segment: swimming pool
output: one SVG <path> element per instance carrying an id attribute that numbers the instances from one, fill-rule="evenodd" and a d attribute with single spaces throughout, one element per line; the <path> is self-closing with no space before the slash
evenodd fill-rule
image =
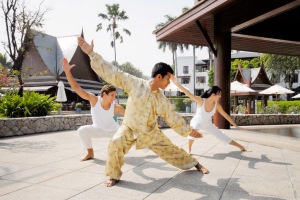
<path id="1" fill-rule="evenodd" d="M 249 127 L 243 127 L 246 129 L 249 129 L 245 131 L 250 131 L 267 134 L 283 136 L 298 139 L 300 140 L 300 125 L 276 125 L 272 126 L 261 127 L 263 126 L 256 127 L 247 126 Z"/>

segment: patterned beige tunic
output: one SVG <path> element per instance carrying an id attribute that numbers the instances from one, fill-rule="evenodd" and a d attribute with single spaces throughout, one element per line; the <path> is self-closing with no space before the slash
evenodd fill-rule
<path id="1" fill-rule="evenodd" d="M 135 142 L 137 149 L 146 148 L 148 147 L 164 160 L 178 168 L 183 169 L 188 169 L 194 166 L 198 163 L 197 160 L 192 157 L 182 149 L 172 144 L 170 140 L 166 137 L 158 127 L 157 121 L 157 117 L 160 116 L 167 122 L 169 126 L 179 134 L 186 137 L 192 132 L 192 129 L 177 112 L 174 111 L 168 99 L 164 96 L 160 90 L 152 91 L 150 85 L 149 81 L 144 80 L 123 72 L 103 59 L 101 56 L 93 52 L 88 55 L 90 56 L 92 69 L 102 78 L 109 83 L 123 89 L 129 96 L 126 107 L 126 110 L 123 123 L 111 141 L 108 148 L 108 157 L 106 165 L 106 175 L 114 179 L 118 179 L 122 176 L 121 167 L 124 163 L 124 154 L 126 154 Z"/>

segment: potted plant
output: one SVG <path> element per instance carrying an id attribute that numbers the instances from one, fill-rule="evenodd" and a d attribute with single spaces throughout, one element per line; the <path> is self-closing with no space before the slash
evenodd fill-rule
<path id="1" fill-rule="evenodd" d="M 186 106 L 186 113 L 190 113 L 191 111 L 191 106 L 192 100 L 189 98 L 187 98 L 183 100 L 183 102 Z"/>
<path id="2" fill-rule="evenodd" d="M 80 103 L 76 103 L 75 107 L 76 111 L 76 113 L 80 113 L 82 108 L 83 108 L 83 104 L 79 102 Z"/>
<path id="3" fill-rule="evenodd" d="M 236 109 L 238 112 L 238 114 L 246 114 L 247 107 L 241 104 L 237 106 Z"/>
<path id="4" fill-rule="evenodd" d="M 57 113 L 60 114 L 61 114 L 62 107 L 62 103 L 55 103 L 54 108 L 56 111 L 57 109 Z"/>

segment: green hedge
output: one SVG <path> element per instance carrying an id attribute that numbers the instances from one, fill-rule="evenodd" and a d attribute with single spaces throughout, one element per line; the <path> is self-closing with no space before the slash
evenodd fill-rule
<path id="1" fill-rule="evenodd" d="M 20 97 L 17 93 L 13 92 L 9 92 L 0 98 L 0 115 L 5 117 L 14 118 L 22 117 L 45 116 L 51 111 L 56 110 L 60 107 L 60 104 L 59 104 L 54 101 L 56 97 L 50 97 L 50 95 L 38 94 L 40 93 L 32 92 L 25 92 L 23 93 L 23 97 Z"/>
<path id="2" fill-rule="evenodd" d="M 261 102 L 259 101 L 257 105 L 257 109 L 258 113 L 263 113 L 270 114 L 278 112 L 286 114 L 290 114 L 291 112 L 298 113 L 299 113 L 300 109 L 300 101 L 298 100 L 296 101 L 268 101 L 268 105 L 262 112 L 261 107 Z"/>
<path id="3" fill-rule="evenodd" d="M 174 110 L 178 112 L 185 112 L 186 110 L 186 104 L 184 102 L 185 99 L 189 99 L 185 97 L 186 98 L 178 97 L 174 98 L 170 97 L 172 98 L 167 98 L 172 102 L 173 100 L 174 104 Z"/>

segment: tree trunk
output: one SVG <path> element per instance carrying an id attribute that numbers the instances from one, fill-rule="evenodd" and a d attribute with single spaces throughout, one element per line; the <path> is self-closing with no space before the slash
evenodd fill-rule
<path id="1" fill-rule="evenodd" d="M 177 52 L 175 49 L 174 53 L 175 65 L 175 70 L 176 78 L 178 76 L 178 72 L 177 59 Z"/>
<path id="2" fill-rule="evenodd" d="M 209 48 L 208 48 L 209 62 L 209 70 L 211 70 L 212 66 L 212 54 Z"/>
<path id="3" fill-rule="evenodd" d="M 175 53 L 176 52 L 172 51 L 172 57 L 174 69 L 175 76 L 177 77 L 176 71 L 175 60 Z"/>
<path id="4" fill-rule="evenodd" d="M 113 38 L 114 48 L 114 52 L 115 64 L 117 64 L 116 55 L 116 48 L 115 35 L 115 30 L 113 27 Z"/>
<path id="5" fill-rule="evenodd" d="M 18 76 L 17 74 L 19 85 L 19 89 L 18 93 L 22 98 L 23 94 L 23 88 L 24 84 L 22 78 L 22 65 L 25 55 L 25 54 L 19 51 L 18 56 L 16 60 L 15 62 L 14 60 L 13 70 L 17 70 L 18 72 Z"/>
<path id="6" fill-rule="evenodd" d="M 196 60 L 195 52 L 196 48 L 194 44 L 193 47 L 193 69 L 192 67 L 193 73 L 192 72 L 193 78 L 193 93 L 195 96 L 195 66 L 196 62 L 195 58 Z"/>

